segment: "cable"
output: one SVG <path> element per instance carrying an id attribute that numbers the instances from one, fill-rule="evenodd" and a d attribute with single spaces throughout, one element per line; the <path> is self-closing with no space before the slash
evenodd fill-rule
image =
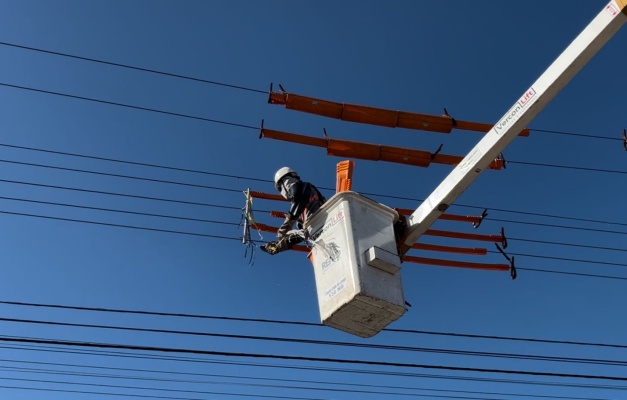
<path id="1" fill-rule="evenodd" d="M 440 354 L 511 359 L 584 364 L 621 366 L 627 366 L 627 362 L 611 360 L 566 357 L 546 356 L 523 354 L 486 352 L 457 350 L 435 348 L 429 348 L 410 346 L 403 346 L 334 341 L 306 339 L 299 339 L 283 337 L 274 337 L 217 333 L 160 329 L 129 327 L 105 325 L 70 323 L 65 322 L 33 320 L 10 318 L 0 318 L 0 322 L 6 322 L 86 328 L 119 330 L 137 332 L 213 337 L 232 339 L 240 339 L 316 345 L 351 347 L 374 349 L 379 349 Z"/>
<path id="2" fill-rule="evenodd" d="M 0 196 L 0 200 L 7 200 L 24 202 L 58 206 L 91 210 L 126 214 L 131 215 L 145 216 L 171 219 L 187 221 L 209 223 L 229 225 L 233 225 L 238 226 L 238 223 L 197 218 L 185 217 L 170 215 L 158 214 L 134 211 L 106 208 L 87 206 L 72 204 L 26 199 L 10 197 Z M 233 207 L 231 208 L 241 211 L 241 208 Z"/>
<path id="3" fill-rule="evenodd" d="M 585 277 L 600 278 L 610 279 L 617 280 L 627 280 L 627 277 L 620 277 L 603 275 L 593 274 L 580 273 L 549 270 L 544 269 L 526 268 L 516 267 L 517 270 L 521 271 L 537 272 L 557 274 L 577 276 Z"/>
<path id="4" fill-rule="evenodd" d="M 483 368 L 407 363 L 379 361 L 365 360 L 299 356 L 253 353 L 232 352 L 183 348 L 129 345 L 119 344 L 55 340 L 31 338 L 20 338 L 0 337 L 0 341 L 22 343 L 80 347 L 85 348 L 95 348 L 118 349 L 138 351 L 174 353 L 202 355 L 208 355 L 228 357 L 263 358 L 297 361 L 311 361 L 315 362 L 348 364 L 369 365 L 404 368 L 412 368 L 446 370 L 464 372 L 494 373 L 524 375 L 552 377 L 622 381 L 627 381 L 627 377 L 618 376 L 562 373 L 521 370 L 511 370 L 491 368 Z"/>
<path id="5" fill-rule="evenodd" d="M 376 394 L 398 396 L 426 397 L 448 399 L 457 399 L 476 400 L 480 399 L 491 400 L 500 400 L 498 399 L 488 399 L 477 397 L 442 395 L 410 394 L 395 392 L 389 392 L 348 389 L 289 386 L 262 384 L 252 384 L 229 382 L 208 382 L 211 384 L 216 384 L 265 388 L 281 389 L 327 391 L 346 393 Z M 72 385 L 91 386 L 122 389 L 145 390 L 175 393 L 208 394 L 218 394 L 222 395 L 227 394 L 222 392 L 215 392 L 191 390 L 172 389 L 162 388 L 154 388 L 142 386 L 136 386 L 103 384 L 85 383 L 62 381 L 53 381 L 36 379 L 16 378 L 4 378 L 0 377 L 1 380 L 10 380 L 31 382 L 44 383 L 53 383 L 67 385 Z M 261 395 L 258 397 L 267 398 L 292 399 L 315 400 L 311 398 Z M 234 393 L 226 395 L 237 396 L 242 395 Z M 482 394 L 480 391 L 476 393 Z"/>
<path id="6" fill-rule="evenodd" d="M 156 74 L 160 75 L 174 77 L 204 83 L 232 88 L 242 90 L 259 93 L 267 95 L 267 91 L 213 81 L 177 74 L 145 68 L 91 58 L 59 52 L 5 42 L 0 42 L 1 45 L 37 52 L 86 61 L 123 68 Z M 552 130 L 547 130 L 530 128 L 530 131 L 549 133 L 572 136 L 584 137 L 596 139 L 615 140 L 622 140 L 618 138 L 599 136 L 562 131 Z"/>
<path id="7" fill-rule="evenodd" d="M 44 184 L 29 182 L 10 180 L 0 179 L 0 182 L 23 185 L 47 188 L 57 189 L 87 193 L 108 195 L 122 197 L 166 202 L 190 205 L 209 207 L 232 209 L 241 210 L 241 207 L 226 206 L 207 203 L 194 202 L 181 200 L 153 197 L 147 196 L 133 195 L 116 192 L 99 191 L 95 190 L 77 188 Z"/>
<path id="8" fill-rule="evenodd" d="M 190 115 L 155 109 L 116 102 L 109 101 L 91 98 L 46 90 L 27 87 L 0 82 L 0 86 L 1 86 L 47 94 L 86 101 L 94 102 L 104 104 L 151 112 L 156 113 L 173 116 L 226 125 L 249 129 L 259 130 L 259 127 L 231 122 Z"/>
<path id="9" fill-rule="evenodd" d="M 79 351 L 61 350 L 55 347 L 29 346 L 25 345 L 16 347 L 0 346 L 0 348 L 69 354 L 118 357 L 137 359 L 214 364 L 265 368 L 286 369 L 292 372 L 296 370 L 301 371 L 316 371 L 351 374 L 401 377 L 437 379 L 482 382 L 561 387 L 612 390 L 627 390 L 627 386 L 615 385 L 588 384 L 539 381 L 534 381 L 515 379 L 486 378 L 450 375 L 442 375 L 382 370 L 347 368 L 317 367 L 289 364 L 276 364 L 230 361 L 188 357 L 139 355 L 126 352 L 102 351 Z"/>
<path id="10" fill-rule="evenodd" d="M 37 303 L 0 300 L 0 304 L 25 307 L 48 308 L 66 310 L 85 311 L 139 315 L 173 317 L 182 318 L 203 319 L 224 321 L 239 322 L 268 323 L 272 324 L 304 326 L 322 328 L 323 324 L 300 321 L 292 321 L 269 319 L 234 317 L 220 316 L 201 314 L 177 313 L 139 310 L 106 308 Z M 573 341 L 564 341 L 544 339 L 539 339 L 490 335 L 463 334 L 459 333 L 386 328 L 382 331 L 389 332 L 404 333 L 467 338 L 525 342 L 551 344 L 587 346 L 627 349 L 627 345 Z"/>
<path id="11" fill-rule="evenodd" d="M 587 245 L 572 243 L 561 242 L 538 240 L 521 238 L 511 237 L 507 237 L 508 241 L 510 240 L 517 241 L 534 243 L 543 244 L 566 246 L 581 248 L 587 248 L 599 250 L 627 252 L 627 249 L 615 248 L 600 246 Z"/>
<path id="12" fill-rule="evenodd" d="M 343 383 L 324 381 L 289 379 L 282 379 L 266 377 L 256 377 L 236 375 L 210 374 L 183 373 L 161 370 L 150 370 L 125 368 L 103 367 L 98 366 L 54 363 L 46 363 L 19 361 L 12 361 L 7 362 L 29 364 L 77 367 L 81 368 L 139 372 L 147 373 L 190 375 L 197 375 L 220 378 L 235 379 L 245 379 L 255 381 L 273 381 L 306 384 L 311 384 L 341 386 L 364 388 L 390 389 L 434 392 L 439 393 L 453 393 L 508 396 L 576 400 L 605 400 L 600 398 L 551 396 L 547 395 L 532 395 L 516 393 L 508 393 L 477 391 L 446 389 L 437 389 L 420 387 Z M 175 383 L 210 384 L 221 384 L 278 388 L 313 390 L 373 394 L 385 394 L 410 396 L 413 394 L 361 390 L 332 388 L 277 385 L 240 383 L 234 382 L 220 382 L 200 380 L 190 380 L 159 378 L 136 376 L 105 374 L 98 374 L 47 369 L 11 367 L 0 367 L 2 370 L 44 374 L 89 377 L 152 381 Z"/>
<path id="13" fill-rule="evenodd" d="M 268 179 L 262 179 L 250 177 L 241 177 L 234 175 L 212 172 L 200 170 L 161 165 L 116 159 L 66 152 L 44 149 L 22 146 L 12 145 L 4 143 L 0 143 L 0 147 L 4 147 L 30 151 L 69 156 L 80 158 L 91 159 L 124 164 L 138 166 L 142 166 L 161 169 L 183 172 L 230 178 L 264 182 L 273 182 Z"/>
<path id="14" fill-rule="evenodd" d="M 229 237 L 217 235 L 188 232 L 169 230 L 163 229 L 142 227 L 138 226 L 117 224 L 101 222 L 82 220 L 58 217 L 40 215 L 23 213 L 4 211 L 0 210 L 0 214 L 31 217 L 69 222 L 73 222 L 105 226 L 141 230 L 184 235 L 219 239 L 236 240 L 241 241 L 241 237 Z M 221 224 L 240 225 L 236 223 L 220 222 Z"/>
<path id="15" fill-rule="evenodd" d="M 594 135 L 577 133 L 562 131 L 537 129 L 531 128 L 530 131 L 549 133 L 564 135 L 573 136 L 583 137 L 596 139 L 613 140 L 621 140 L 620 138 L 616 138 L 603 136 L 598 136 Z"/>
<path id="16" fill-rule="evenodd" d="M 115 177 L 178 185 L 196 187 L 208 189 L 223 190 L 235 192 L 239 192 L 239 190 L 233 189 L 218 188 L 213 186 L 201 185 L 156 179 L 95 171 L 31 163 L 21 162 L 9 160 L 0 160 L 0 162 L 10 163 L 22 165 L 61 170 Z M 189 172 L 206 174 L 238 179 L 254 180 L 266 182 L 270 182 L 270 180 L 215 173 L 206 171 L 192 170 L 150 164 L 138 163 L 120 160 L 110 159 L 67 153 L 2 144 L 1 146 L 40 151 L 86 158 L 91 158 L 122 163 L 128 163 L 138 165 L 178 170 Z M 563 229 L 582 230 L 604 233 L 621 234 L 627 234 L 627 232 L 588 228 L 574 227 L 551 224 L 547 224 L 492 218 L 488 219 L 497 222 L 503 222 L 532 225 L 554 227 Z"/>
<path id="17" fill-rule="evenodd" d="M 15 347 L 0 346 L 0 347 L 23 350 L 51 352 L 58 353 L 118 357 L 152 360 L 186 362 L 208 364 L 215 364 L 252 367 L 288 369 L 292 372 L 295 370 L 333 372 L 364 375 L 377 375 L 403 377 L 473 381 L 529 385 L 550 386 L 585 388 L 620 390 L 626 390 L 627 386 L 591 384 L 580 384 L 522 380 L 489 378 L 469 377 L 463 377 L 455 375 L 440 375 L 404 372 L 380 371 L 368 369 L 355 369 L 323 367 L 308 367 L 291 364 L 274 364 L 230 361 L 190 357 L 168 356 L 159 356 L 141 355 L 125 352 L 103 351 L 78 351 L 60 350 L 54 347 L 40 347 L 30 346 L 31 348 L 25 346 Z"/>
<path id="18" fill-rule="evenodd" d="M 562 257 L 548 256 L 528 254 L 516 253 L 509 253 L 508 251 L 508 255 L 513 256 L 521 256 L 535 258 L 555 260 L 564 261 L 576 262 L 600 265 L 627 267 L 627 264 L 617 263 L 604 261 L 600 261 L 580 259 L 575 259 Z M 487 250 L 489 251 L 486 252 L 494 254 L 500 254 L 500 252 Z"/>
<path id="19" fill-rule="evenodd" d="M 569 169 L 574 170 L 594 172 L 610 173 L 619 174 L 627 174 L 627 171 L 613 170 L 596 168 L 584 167 L 561 165 L 554 164 L 540 163 L 527 162 L 519 161 L 513 161 L 507 160 L 507 163 L 535 166 L 554 168 Z M 615 140 L 621 140 L 620 138 Z"/>
<path id="20" fill-rule="evenodd" d="M 272 183 L 272 180 L 251 177 L 232 175 L 200 170 L 190 169 L 130 161 L 73 153 L 64 152 L 46 149 L 43 149 L 0 143 L 0 146 L 4 147 L 69 156 L 133 165 L 150 167 L 171 170 L 217 176 L 225 177 L 235 179 L 249 180 L 254 181 Z M 589 222 L 610 225 L 627 226 L 627 223 L 621 223 L 613 221 L 606 221 L 573 217 L 520 211 L 521 210 L 511 210 L 495 208 L 490 208 L 491 211 L 496 211 L 506 213 L 514 213 L 518 215 L 524 215 L 563 219 L 584 222 Z M 424 201 L 424 199 L 411 198 L 373 193 L 361 192 L 364 194 L 377 197 L 395 199 L 413 201 Z M 456 206 L 476 209 L 485 207 L 480 207 L 471 205 L 457 204 L 456 202 Z M 320 187 L 320 189 L 335 191 L 335 188 Z"/>
<path id="21" fill-rule="evenodd" d="M 226 87 L 268 95 L 268 91 L 259 90 L 251 88 L 209 80 L 188 76 L 177 74 L 151 69 L 106 61 L 97 59 L 74 55 L 31 47 L 25 46 L 4 42 L 0 42 L 0 45 L 28 50 L 43 53 L 81 60 L 128 69 L 155 74 L 172 77 L 208 84 Z"/>
<path id="22" fill-rule="evenodd" d="M 198 188 L 241 193 L 243 191 L 236 189 L 231 189 L 220 187 L 196 184 L 181 182 L 157 179 L 127 175 L 118 174 L 72 168 L 63 167 L 32 163 L 0 159 L 0 162 L 5 163 L 27 166 L 59 170 L 82 173 L 121 178 L 143 181 L 175 185 Z"/>
<path id="23" fill-rule="evenodd" d="M 118 224 L 67 218 L 24 213 L 13 212 L 0 210 L 0 214 L 31 217 L 68 222 L 83 223 L 95 225 L 124 228 L 158 232 L 203 237 L 241 241 L 241 237 L 229 237 L 217 235 L 188 232 L 171 230 Z M 593 264 L 619 266 L 627 266 L 626 264 L 614 263 L 597 261 L 578 259 L 571 259 L 559 257 L 545 256 L 517 253 L 510 253 L 510 255 L 537 258 L 550 259 L 564 261 L 570 261 Z M 563 274 L 611 279 L 622 279 L 624 278 L 599 275 L 594 275 L 590 274 L 586 275 L 576 273 L 564 272 L 560 272 Z M 240 225 L 236 223 L 218 222 L 223 224 Z M 535 269 L 534 272 L 544 272 L 540 269 Z M 500 254 L 493 251 L 487 251 L 489 253 Z M 517 269 L 523 270 L 521 267 Z M 551 272 L 557 273 L 555 270 Z"/>
<path id="24" fill-rule="evenodd" d="M 142 390 L 151 391 L 171 393 L 204 394 L 230 396 L 256 397 L 260 398 L 296 400 L 330 400 L 330 399 L 306 397 L 299 397 L 289 396 L 253 394 L 235 393 L 191 390 L 160 388 L 122 385 L 87 383 L 49 380 L 18 378 L 13 377 L 9 378 L 0 377 L 0 380 L 7 380 L 25 382 L 48 383 L 52 383 L 62 385 L 83 386 L 94 387 L 121 389 Z M 479 399 L 475 397 L 463 397 L 441 396 L 431 396 L 450 399 Z M 420 395 L 416 394 L 412 396 L 423 397 L 427 397 L 427 395 Z M 394 393 L 384 393 L 387 394 L 396 394 Z M 169 399 L 172 397 L 167 397 Z"/>

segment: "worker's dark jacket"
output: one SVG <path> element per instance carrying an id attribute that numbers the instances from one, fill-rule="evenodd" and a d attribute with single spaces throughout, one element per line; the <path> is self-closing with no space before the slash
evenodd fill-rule
<path id="1" fill-rule="evenodd" d="M 314 185 L 310 183 L 302 181 L 298 181 L 291 186 L 287 191 L 287 197 L 291 202 L 291 206 L 284 222 L 279 229 L 279 236 L 284 235 L 287 231 L 291 230 L 295 222 L 298 222 L 298 228 L 302 229 L 304 222 L 319 209 L 326 200 Z"/>

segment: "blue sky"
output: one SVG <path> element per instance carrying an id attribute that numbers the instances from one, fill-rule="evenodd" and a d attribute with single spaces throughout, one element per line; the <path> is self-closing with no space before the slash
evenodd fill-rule
<path id="1" fill-rule="evenodd" d="M 507 170 L 484 172 L 450 209 L 450 213 L 478 215 L 486 207 L 490 215 L 478 231 L 465 224 L 438 221 L 433 228 L 496 235 L 504 226 L 520 275 L 515 282 L 503 273 L 403 264 L 404 294 L 413 307 L 389 328 L 438 333 L 434 335 L 386 331 L 367 341 L 324 326 L 261 323 L 261 319 L 317 324 L 319 319 L 312 268 L 302 252 L 271 257 L 258 251 L 251 266 L 241 243 L 237 239 L 245 188 L 271 193 L 273 172 L 287 164 L 331 196 L 338 158 L 326 156 L 324 150 L 258 138 L 258 130 L 27 90 L 35 89 L 255 127 L 264 119 L 267 128 L 321 137 L 324 127 L 331 137 L 434 151 L 443 143 L 443 154 L 465 155 L 482 136 L 477 132 L 453 131 L 451 135 L 353 124 L 290 111 L 266 103 L 269 83 L 282 84 L 288 92 L 336 101 L 439 115 L 444 107 L 460 120 L 495 123 L 603 7 L 604 1 L 448 2 L 435 1 L 243 2 L 106 1 L 0 1 L 0 181 L 1 240 L 0 323 L 3 338 L 33 338 L 312 358 L 317 357 L 438 366 L 625 377 L 625 348 L 445 336 L 440 333 L 624 345 L 627 328 L 624 317 L 627 220 L 622 208 L 626 153 L 619 138 L 625 124 L 627 83 L 620 77 L 627 60 L 627 31 L 623 28 L 531 123 L 531 137 L 517 139 L 506 149 Z M 38 399 L 133 398 L 128 397 L 242 399 L 246 395 L 282 398 L 383 399 L 398 393 L 447 398 L 516 399 L 517 395 L 615 399 L 627 398 L 621 381 L 242 357 L 98 349 L 3 341 L 0 359 L 2 398 Z M 356 160 L 353 189 L 391 207 L 416 208 L 452 169 L 441 164 L 425 168 Z M 617 361 L 613 364 L 541 361 L 378 348 L 374 345 Z M 243 318 L 252 322 L 96 312 L 17 305 L 10 302 Z M 18 45 L 160 71 L 253 89 L 243 90 L 43 53 L 10 45 Z M 9 319 L 226 334 L 235 338 L 28 323 Z M 492 244 L 422 237 L 420 242 L 489 248 L 489 255 L 463 257 L 470 262 L 504 263 Z M 208 172 L 204 174 L 22 149 L 15 146 Z M 277 224 L 263 210 L 285 209 L 287 205 L 255 200 L 258 221 Z M 66 219 L 202 234 L 197 236 L 74 222 Z M 153 179 L 158 182 L 47 168 L 42 165 Z M 365 348 L 301 342 L 305 340 L 366 344 Z M 332 368 L 377 371 L 385 374 L 338 372 Z M 297 342 L 257 340 L 248 336 L 301 340 Z M 445 254 L 411 252 L 425 257 L 456 258 Z M 290 388 L 252 386 L 259 383 Z"/>

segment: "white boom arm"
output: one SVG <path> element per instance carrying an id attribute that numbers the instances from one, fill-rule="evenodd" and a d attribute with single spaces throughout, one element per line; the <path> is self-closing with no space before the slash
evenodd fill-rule
<path id="1" fill-rule="evenodd" d="M 518 134 L 557 94 L 609 40 L 627 20 L 627 0 L 612 0 L 605 7 L 507 112 L 415 211 L 408 219 L 408 229 L 404 241 L 404 251 L 408 250 L 416 241 L 435 221 L 474 181 L 489 165 L 515 138 Z"/>

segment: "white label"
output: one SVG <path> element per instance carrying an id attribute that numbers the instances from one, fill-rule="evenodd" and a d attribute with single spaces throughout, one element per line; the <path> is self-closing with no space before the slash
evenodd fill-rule
<path id="1" fill-rule="evenodd" d="M 325 296 L 329 298 L 331 298 L 335 296 L 340 292 L 346 287 L 346 277 L 345 277 L 340 280 L 340 281 L 336 282 L 333 286 L 326 291 L 325 292 Z"/>
<path id="2" fill-rule="evenodd" d="M 612 0 L 605 8 L 605 10 L 613 16 L 616 16 L 619 12 L 619 10 L 613 1 Z"/>
<path id="3" fill-rule="evenodd" d="M 479 148 L 475 149 L 464 158 L 459 166 L 459 171 L 464 174 L 476 164 L 479 159 L 483 156 L 483 153 Z"/>
<path id="4" fill-rule="evenodd" d="M 509 128 L 514 122 L 518 120 L 522 112 L 532 103 L 531 101 L 536 95 L 536 91 L 532 87 L 528 89 L 518 101 L 507 113 L 494 127 L 497 134 L 501 134 L 505 129 Z"/>

